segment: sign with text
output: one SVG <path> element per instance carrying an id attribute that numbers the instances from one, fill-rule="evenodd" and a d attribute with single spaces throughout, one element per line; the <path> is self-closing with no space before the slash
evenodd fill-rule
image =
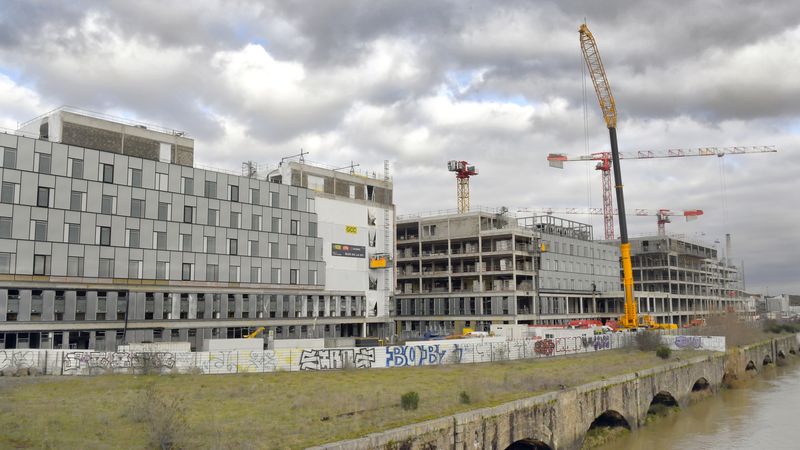
<path id="1" fill-rule="evenodd" d="M 353 225 L 346 225 L 345 228 L 346 233 L 353 234 L 357 234 L 358 230 L 358 227 Z"/>
<path id="2" fill-rule="evenodd" d="M 332 256 L 338 256 L 360 258 L 364 258 L 366 255 L 366 248 L 363 246 L 356 246 L 352 245 L 340 244 L 332 243 Z"/>

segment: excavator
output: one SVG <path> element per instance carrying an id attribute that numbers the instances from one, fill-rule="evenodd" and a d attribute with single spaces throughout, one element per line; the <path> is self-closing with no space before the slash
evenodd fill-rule
<path id="1" fill-rule="evenodd" d="M 609 131 L 617 206 L 618 218 L 620 230 L 620 246 L 623 274 L 623 282 L 625 298 L 624 313 L 619 322 L 622 329 L 636 329 L 641 327 L 655 329 L 677 329 L 677 325 L 669 323 L 662 324 L 656 322 L 652 316 L 646 315 L 639 321 L 636 302 L 633 296 L 633 280 L 631 259 L 626 217 L 616 129 L 617 113 L 614 98 L 607 78 L 604 69 L 595 40 L 585 23 L 579 29 L 581 49 L 591 77 L 605 122 Z"/>
<path id="2" fill-rule="evenodd" d="M 252 339 L 255 338 L 265 331 L 265 327 L 261 326 L 263 327 L 258 327 L 256 330 L 249 334 L 244 337 L 244 338 L 248 339 Z"/>

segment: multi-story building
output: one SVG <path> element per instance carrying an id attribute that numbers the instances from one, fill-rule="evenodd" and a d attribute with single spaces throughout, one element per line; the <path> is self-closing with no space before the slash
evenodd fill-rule
<path id="1" fill-rule="evenodd" d="M 549 324 L 562 323 L 575 318 L 613 318 L 620 312 L 619 253 L 616 247 L 592 240 L 591 226 L 548 216 L 517 218 L 506 212 L 479 210 L 464 214 L 422 215 L 397 219 L 397 267 L 396 322 L 399 334 L 407 336 L 422 334 L 459 332 L 463 326 L 486 331 L 492 323 L 526 323 Z"/>
<path id="2" fill-rule="evenodd" d="M 279 338 L 362 336 L 369 330 L 380 335 L 388 319 L 386 312 L 368 305 L 369 289 L 361 289 L 370 276 L 365 251 L 333 245 L 356 243 L 343 240 L 327 243 L 319 227 L 329 219 L 317 212 L 316 191 L 293 183 L 271 182 L 249 173 L 245 176 L 193 167 L 194 142 L 183 133 L 69 110 L 57 110 L 25 124 L 17 134 L 0 134 L 0 336 L 0 348 L 89 348 L 112 350 L 121 342 L 188 341 L 197 349 L 206 338 L 240 337 L 260 326 L 268 328 L 264 336 Z M 339 266 L 362 274 L 358 284 L 334 282 L 335 290 L 326 285 Z M 353 221 L 367 221 L 367 205 Z M 391 183 L 382 179 L 376 184 L 385 189 Z M 349 267 L 356 258 L 365 264 Z"/>
<path id="3" fill-rule="evenodd" d="M 589 225 L 548 215 L 517 218 L 518 224 L 528 229 L 535 230 L 541 240 L 541 263 L 538 267 L 538 296 L 535 323 L 558 324 L 574 319 L 616 319 L 621 312 L 620 255 L 619 247 L 605 242 L 593 240 L 593 228 Z"/>
<path id="4" fill-rule="evenodd" d="M 719 258 L 717 249 L 706 244 L 675 236 L 651 236 L 631 238 L 632 265 L 634 280 L 634 292 L 639 304 L 639 311 L 653 316 L 660 322 L 671 322 L 680 326 L 689 323 L 692 319 L 706 316 L 711 313 L 742 309 L 745 305 L 743 287 L 743 279 L 740 269 L 729 262 Z"/>

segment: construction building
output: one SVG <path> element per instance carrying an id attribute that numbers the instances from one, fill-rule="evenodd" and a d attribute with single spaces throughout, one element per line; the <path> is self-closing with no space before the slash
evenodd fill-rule
<path id="1" fill-rule="evenodd" d="M 745 304 L 744 284 L 742 271 L 730 262 L 730 258 L 721 258 L 716 248 L 687 238 L 675 236 L 649 236 L 630 239 L 635 296 L 638 301 L 640 314 L 651 314 L 659 322 L 676 324 L 680 326 L 690 323 L 692 319 L 699 318 L 715 313 L 741 310 Z"/>
<path id="2" fill-rule="evenodd" d="M 63 108 L 25 123 L 17 133 L 0 134 L 0 348 L 89 348 L 112 351 L 120 343 L 189 341 L 192 348 L 201 348 L 203 339 L 242 337 L 258 327 L 266 327 L 263 339 L 383 335 L 390 320 L 385 277 L 392 277 L 390 269 L 370 268 L 372 256 L 391 261 L 391 232 L 387 242 L 381 233 L 393 216 L 391 180 L 384 176 L 359 176 L 309 164 L 283 164 L 272 176 L 287 175 L 272 181 L 250 169 L 243 174 L 194 167 L 194 142 L 184 132 Z M 324 180 L 321 192 L 295 171 L 314 173 Z"/>
<path id="3" fill-rule="evenodd" d="M 395 321 L 399 335 L 403 337 L 458 332 L 464 327 L 487 332 L 491 324 L 546 323 L 562 323 L 576 317 L 611 317 L 619 314 L 619 308 L 614 300 L 620 297 L 618 248 L 592 240 L 591 226 L 548 216 L 518 218 L 504 210 L 479 210 L 466 213 L 423 214 L 397 218 L 397 287 L 395 299 Z"/>

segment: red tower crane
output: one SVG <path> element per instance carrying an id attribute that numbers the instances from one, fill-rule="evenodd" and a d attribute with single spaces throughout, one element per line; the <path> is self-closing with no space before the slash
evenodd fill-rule
<path id="1" fill-rule="evenodd" d="M 613 191 L 611 174 L 612 164 L 612 152 L 599 152 L 586 155 L 572 157 L 562 154 L 549 154 L 547 158 L 551 167 L 563 168 L 563 162 L 580 161 L 598 161 L 595 169 L 601 171 L 602 177 L 604 229 L 605 239 L 614 239 L 614 221 L 613 217 L 615 213 L 612 195 Z M 692 149 L 672 149 L 661 151 L 653 151 L 619 152 L 619 159 L 651 159 L 702 156 L 714 156 L 721 157 L 732 154 L 763 153 L 778 152 L 774 146 L 754 146 L 750 147 L 707 147 Z"/>
<path id="2" fill-rule="evenodd" d="M 457 185 L 457 195 L 458 213 L 465 213 L 470 211 L 470 203 L 469 180 L 471 176 L 478 176 L 478 171 L 474 165 L 470 165 L 465 161 L 450 160 L 447 165 L 448 171 L 456 173 Z"/>
<path id="3" fill-rule="evenodd" d="M 626 213 L 630 216 L 655 216 L 657 219 L 658 235 L 662 236 L 666 235 L 665 225 L 672 222 L 670 217 L 683 216 L 688 221 L 695 220 L 704 213 L 702 210 L 686 210 L 677 212 L 667 209 L 659 209 L 655 210 L 645 209 L 634 209 L 632 213 Z M 527 209 L 517 210 L 521 212 L 529 212 L 550 215 L 556 214 L 595 215 L 602 215 L 606 212 L 600 208 L 541 208 Z M 612 209 L 612 214 L 617 214 L 616 209 Z M 606 239 L 613 239 L 613 235 L 611 238 L 606 237 Z"/>

